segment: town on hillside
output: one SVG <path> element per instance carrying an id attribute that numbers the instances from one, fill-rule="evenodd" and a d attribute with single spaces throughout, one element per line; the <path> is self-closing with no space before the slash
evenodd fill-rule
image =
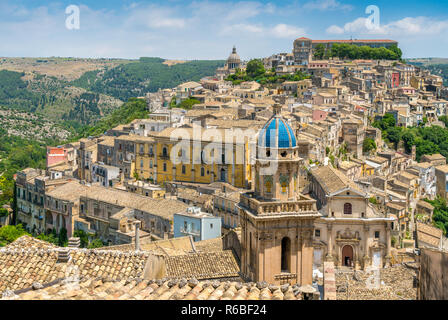
<path id="1" fill-rule="evenodd" d="M 230 48 L 225 66 L 217 69 L 215 75 L 138 97 L 147 106 L 148 116 L 65 145 L 47 146 L 46 169 L 26 168 L 15 175 L 14 201 L 0 217 L 0 226 L 14 226 L 21 236 L 0 248 L 0 299 L 57 299 L 262 300 L 393 300 L 448 299 L 447 284 L 443 277 L 448 247 L 448 164 L 448 88 L 444 87 L 442 77 L 404 61 L 398 42 L 391 40 L 317 40 L 301 37 L 292 42 L 291 52 L 248 61 L 241 60 L 237 47 Z"/>

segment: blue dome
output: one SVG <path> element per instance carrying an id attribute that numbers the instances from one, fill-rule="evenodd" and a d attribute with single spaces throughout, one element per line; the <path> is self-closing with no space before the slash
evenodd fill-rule
<path id="1" fill-rule="evenodd" d="M 259 134 L 258 141 L 258 146 L 268 148 L 289 148 L 297 146 L 296 139 L 292 129 L 284 119 L 280 117 L 276 116 L 267 122 L 262 129 Z"/>

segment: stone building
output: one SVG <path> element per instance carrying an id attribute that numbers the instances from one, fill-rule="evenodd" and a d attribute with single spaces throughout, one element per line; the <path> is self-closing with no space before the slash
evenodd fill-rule
<path id="1" fill-rule="evenodd" d="M 344 120 L 342 123 L 342 137 L 344 141 L 347 145 L 348 152 L 353 153 L 358 158 L 362 157 L 363 149 L 363 145 L 365 134 L 364 125 L 362 121 L 358 120 Z"/>
<path id="2" fill-rule="evenodd" d="M 322 264 L 324 259 L 334 261 L 336 266 L 344 266 L 365 269 L 370 266 L 379 268 L 388 265 L 390 259 L 391 241 L 391 233 L 395 219 L 379 212 L 369 201 L 368 195 L 357 188 L 355 184 L 342 174 L 329 166 L 313 168 L 310 173 L 310 190 L 313 198 L 317 199 L 317 205 L 322 217 L 315 221 L 314 242 L 314 263 L 317 268 Z"/>
<path id="3" fill-rule="evenodd" d="M 312 237 L 314 230 L 314 220 L 320 216 L 316 209 L 316 201 L 298 193 L 299 183 L 299 175 L 303 174 L 302 169 L 303 161 L 298 155 L 296 139 L 291 128 L 280 114 L 280 108 L 277 104 L 274 108 L 274 115 L 259 132 L 255 170 L 256 181 L 254 191 L 242 194 L 239 203 L 242 233 L 241 238 L 241 271 L 244 277 L 256 281 L 264 281 L 277 284 L 288 283 L 297 283 L 304 285 L 312 283 L 312 260 L 313 254 Z"/>

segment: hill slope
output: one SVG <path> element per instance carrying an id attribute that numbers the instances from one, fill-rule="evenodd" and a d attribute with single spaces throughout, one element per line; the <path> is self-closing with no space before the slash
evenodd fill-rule
<path id="1" fill-rule="evenodd" d="M 105 94 L 121 100 L 126 101 L 132 97 L 144 96 L 147 92 L 155 92 L 160 88 L 171 88 L 187 81 L 197 81 L 206 76 L 210 76 L 214 75 L 217 68 L 224 65 L 224 61 L 219 60 L 201 61 L 193 61 L 171 65 L 165 63 L 165 60 L 160 58 L 140 58 L 140 60 L 135 62 L 124 64 L 102 71 L 99 70 L 87 72 L 78 79 L 72 82 L 72 85 L 83 88 L 92 92 Z"/>

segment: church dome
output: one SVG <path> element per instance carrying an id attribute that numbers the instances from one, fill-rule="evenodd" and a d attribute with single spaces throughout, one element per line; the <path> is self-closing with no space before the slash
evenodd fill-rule
<path id="1" fill-rule="evenodd" d="M 277 114 L 267 122 L 261 130 L 258 137 L 258 146 L 265 148 L 292 148 L 297 146 L 296 138 L 291 128 L 287 122 L 278 114 Z"/>
<path id="2" fill-rule="evenodd" d="M 236 47 L 233 47 L 232 53 L 230 55 L 227 60 L 227 63 L 230 64 L 238 64 L 238 66 L 241 62 L 240 58 L 236 51 Z"/>

